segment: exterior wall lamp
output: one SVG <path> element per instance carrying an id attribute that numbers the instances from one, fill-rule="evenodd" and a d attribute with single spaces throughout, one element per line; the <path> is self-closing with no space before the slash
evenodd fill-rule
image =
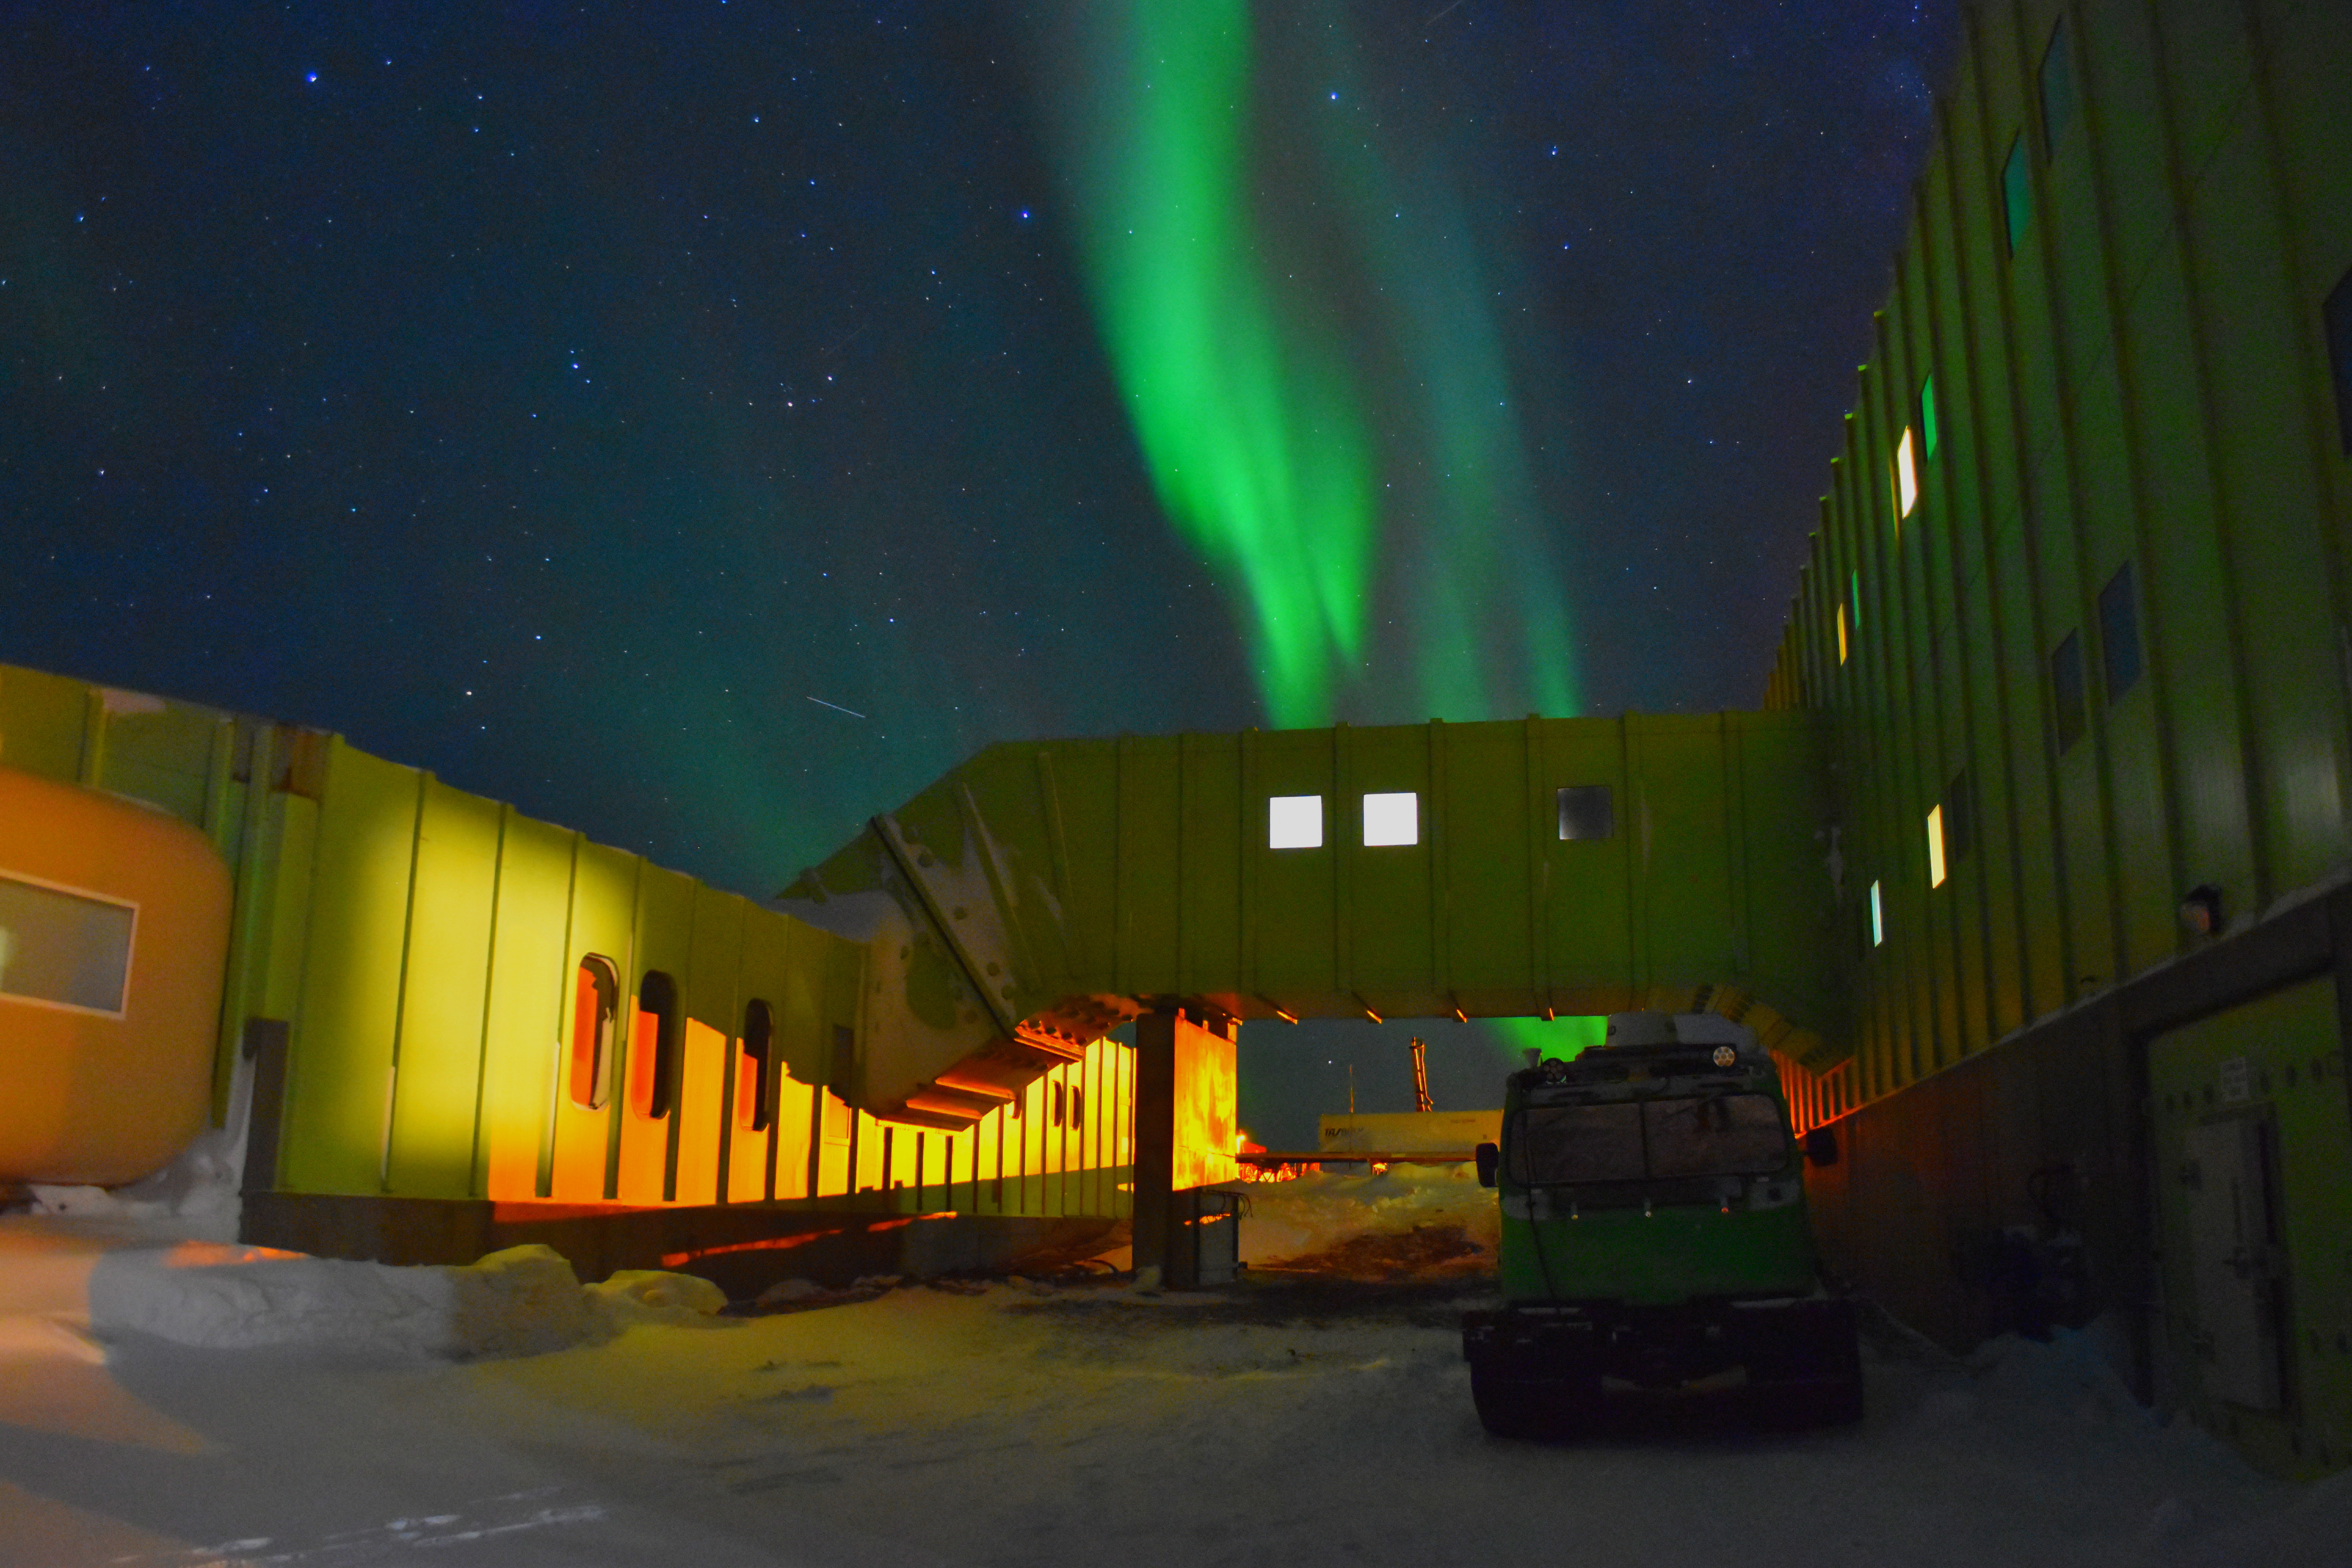
<path id="1" fill-rule="evenodd" d="M 2199 884 L 2183 896 L 2179 906 L 2179 914 L 2184 929 L 2196 935 L 2210 936 L 2221 929 L 2222 922 L 2222 903 L 2221 891 L 2214 884 Z"/>

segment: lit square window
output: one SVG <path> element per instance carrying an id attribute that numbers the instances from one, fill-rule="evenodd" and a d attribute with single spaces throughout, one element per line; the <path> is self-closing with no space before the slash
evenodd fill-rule
<path id="1" fill-rule="evenodd" d="M 1939 887 L 1946 879 L 1945 843 L 1942 806 L 1939 803 L 1927 813 L 1927 823 L 1930 887 Z"/>
<path id="2" fill-rule="evenodd" d="M 1368 794 L 1362 797 L 1363 845 L 1369 847 L 1410 846 L 1418 844 L 1418 796 L 1414 792 Z"/>
<path id="3" fill-rule="evenodd" d="M 1906 426 L 1903 432 L 1896 448 L 1895 462 L 1895 472 L 1898 518 L 1907 518 L 1916 507 L 1918 492 L 1913 431 Z"/>
<path id="4" fill-rule="evenodd" d="M 1315 848 L 1323 846 L 1323 798 L 1318 795 L 1269 797 L 1269 849 Z"/>

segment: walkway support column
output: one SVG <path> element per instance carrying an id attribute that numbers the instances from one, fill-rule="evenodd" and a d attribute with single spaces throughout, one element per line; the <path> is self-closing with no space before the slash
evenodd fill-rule
<path id="1" fill-rule="evenodd" d="M 1132 1201 L 1132 1259 L 1139 1283 L 1165 1279 L 1171 1218 L 1175 1158 L 1175 1092 L 1178 1012 L 1144 1013 L 1136 1020 Z"/>

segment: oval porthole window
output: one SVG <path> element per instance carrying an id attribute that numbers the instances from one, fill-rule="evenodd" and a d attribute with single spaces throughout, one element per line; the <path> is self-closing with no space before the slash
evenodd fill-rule
<path id="1" fill-rule="evenodd" d="M 619 999 L 617 973 L 609 959 L 593 953 L 583 956 L 576 970 L 567 1079 L 569 1098 L 580 1109 L 601 1110 L 609 1098 L 613 1039 Z"/>
<path id="2" fill-rule="evenodd" d="M 747 1004 L 742 1027 L 735 1102 L 739 1125 L 756 1132 L 768 1129 L 772 1114 L 772 1082 L 770 1071 L 773 1036 L 772 1010 L 767 1001 L 754 997 Z"/>

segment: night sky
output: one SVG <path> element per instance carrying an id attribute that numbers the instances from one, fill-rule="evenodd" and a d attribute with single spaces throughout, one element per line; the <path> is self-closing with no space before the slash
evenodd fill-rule
<path id="1" fill-rule="evenodd" d="M 0 659 L 341 731 L 361 746 L 739 890 L 765 896 L 972 751 L 1001 739 L 1755 705 L 1803 554 L 1958 31 L 1953 0 L 1724 5 L 1720 0 L 1124 0 L 1079 5 L 150 5 L 0 4 Z M 1493 1051 L 1440 1050 L 1440 1104 L 1490 1100 Z M 1398 1108 L 1403 1053 L 1366 1043 L 1365 1108 Z M 1346 1051 L 1288 1048 L 1326 1102 Z"/>

